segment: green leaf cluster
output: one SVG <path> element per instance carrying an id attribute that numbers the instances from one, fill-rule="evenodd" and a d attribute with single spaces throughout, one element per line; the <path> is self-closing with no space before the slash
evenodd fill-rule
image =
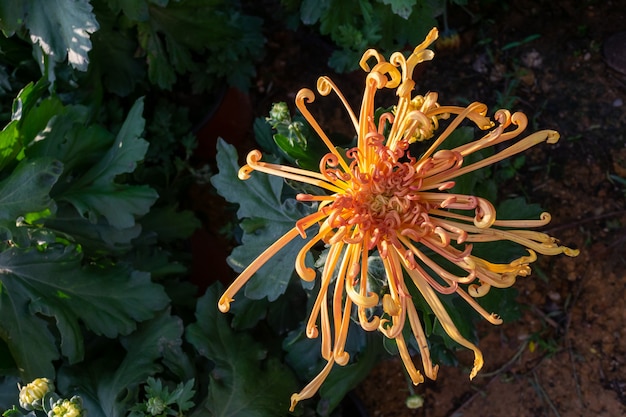
<path id="1" fill-rule="evenodd" d="M 195 405 L 191 400 L 196 392 L 193 390 L 194 380 L 190 380 L 186 383 L 179 383 L 171 393 L 169 388 L 163 385 L 162 381 L 149 377 L 145 389 L 145 394 L 147 398 L 143 403 L 135 405 L 131 410 L 130 417 L 158 416 L 163 417 L 169 415 L 180 415 L 191 408 Z"/>
<path id="2" fill-rule="evenodd" d="M 191 181 L 206 181 L 211 171 L 193 165 L 194 123 L 218 99 L 225 85 L 247 88 L 264 43 L 261 31 L 262 19 L 245 13 L 240 3 L 220 0 L 53 0 L 42 6 L 31 0 L 11 0 L 0 5 L 0 97 L 0 119 L 5 126 L 0 133 L 0 391 L 0 412 L 33 415 L 15 407 L 15 386 L 41 376 L 52 379 L 63 398 L 80 398 L 89 416 L 158 415 L 285 415 L 291 393 L 300 387 L 295 375 L 284 362 L 277 333 L 294 326 L 293 302 L 285 296 L 281 308 L 268 312 L 255 307 L 231 320 L 217 311 L 217 296 L 223 289 L 214 286 L 199 300 L 194 287 L 184 281 L 189 258 L 186 238 L 200 225 L 192 212 L 179 209 L 179 201 Z M 287 213 L 283 226 L 305 214 L 309 208 L 282 200 L 289 192 L 282 184 L 268 182 L 271 198 L 258 194 L 270 217 L 249 218 L 243 238 L 248 247 L 262 248 L 281 231 L 272 225 Z M 253 297 L 274 299 L 286 291 L 291 273 L 276 269 L 276 280 L 268 286 L 261 280 L 249 291 Z M 248 329 L 271 325 L 264 338 L 252 338 Z M 230 259 L 234 265 L 248 262 L 242 250 Z M 199 105 L 196 92 L 211 90 Z M 231 171 L 235 171 L 236 156 L 230 155 Z M 272 389 L 259 389 L 259 382 Z"/>
<path id="3" fill-rule="evenodd" d="M 86 331 L 111 338 L 131 333 L 138 322 L 150 319 L 169 302 L 163 287 L 152 282 L 148 273 L 134 269 L 132 264 L 102 257 L 100 253 L 104 248 L 121 255 L 142 230 L 136 219 L 147 212 L 159 196 L 149 186 L 129 184 L 119 181 L 120 176 L 132 172 L 147 150 L 147 142 L 141 138 L 144 127 L 142 100 L 137 101 L 116 135 L 88 121 L 89 109 L 79 105 L 65 105 L 55 95 L 45 95 L 45 81 L 25 87 L 14 102 L 11 122 L 0 133 L 0 146 L 5 150 L 0 157 L 1 174 L 0 189 L 0 226 L 3 236 L 0 246 L 0 334 L 23 378 L 30 379 L 40 376 L 55 377 L 54 361 L 63 357 L 70 363 L 80 362 L 85 356 L 84 339 Z"/>
<path id="4" fill-rule="evenodd" d="M 91 35 L 100 28 L 93 11 L 93 7 L 88 0 L 52 0 L 41 3 L 34 0 L 10 0 L 0 3 L 0 28 L 6 37 L 17 33 L 29 37 L 34 46 L 39 47 L 36 52 L 49 56 L 54 63 L 67 61 L 73 68 L 86 72 L 89 62 L 88 52 L 92 49 Z"/>
<path id="5" fill-rule="evenodd" d="M 261 31 L 262 18 L 245 14 L 237 3 L 221 0 L 50 0 L 41 4 L 33 0 L 9 0 L 0 3 L 0 29 L 7 38 L 14 36 L 32 45 L 34 55 L 39 58 L 41 72 L 51 81 L 59 77 L 123 96 L 129 95 L 138 88 L 145 88 L 146 84 L 170 91 L 181 80 L 196 92 L 218 87 L 224 80 L 230 85 L 246 89 L 255 71 L 255 62 L 261 57 L 264 41 Z M 66 62 L 74 69 L 84 73 L 68 74 L 61 64 Z M 5 45 L 12 44 L 4 40 Z"/>
<path id="6" fill-rule="evenodd" d="M 211 361 L 210 379 L 207 397 L 200 406 L 205 415 L 220 416 L 239 416 L 262 417 L 272 415 L 284 415 L 289 407 L 290 394 L 298 390 L 298 385 L 293 372 L 274 355 L 269 355 L 266 347 L 258 343 L 246 332 L 233 332 L 226 317 L 215 307 L 223 289 L 220 285 L 215 285 L 199 300 L 196 314 L 197 322 L 187 328 L 187 338 L 200 354 Z"/>
<path id="7" fill-rule="evenodd" d="M 329 59 L 329 65 L 338 72 L 347 72 L 357 69 L 360 58 L 365 50 L 375 47 L 382 53 L 388 55 L 394 51 L 403 49 L 407 45 L 418 45 L 431 28 L 437 26 L 436 17 L 443 12 L 445 5 L 443 0 L 430 1 L 424 0 L 360 0 L 347 2 L 339 0 L 309 0 L 289 1 L 283 0 L 284 5 L 298 14 L 303 25 L 314 26 L 323 35 L 327 35 L 337 47 Z"/>

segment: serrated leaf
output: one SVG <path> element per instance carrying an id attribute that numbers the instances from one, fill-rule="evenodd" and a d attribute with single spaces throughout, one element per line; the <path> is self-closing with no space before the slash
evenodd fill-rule
<path id="1" fill-rule="evenodd" d="M 132 93 L 136 85 L 145 79 L 146 73 L 145 61 L 135 54 L 138 46 L 134 31 L 124 29 L 119 27 L 118 16 L 99 10 L 98 17 L 101 29 L 92 35 L 93 49 L 90 53 L 91 63 L 86 84 L 93 85 L 104 84 L 106 90 L 123 97 L 127 96 Z M 145 14 L 147 19 L 147 4 L 142 0 L 137 1 L 132 0 L 123 2 L 127 4 L 133 4 L 145 6 Z M 143 16 L 136 16 L 133 20 L 144 20 Z M 143 15 L 144 11 L 136 10 L 136 13 Z"/>
<path id="2" fill-rule="evenodd" d="M 88 0 L 48 0 L 44 2 L 33 0 L 23 0 L 22 5 L 28 12 L 25 16 L 25 26 L 29 30 L 31 41 L 41 47 L 45 54 L 52 57 L 55 61 L 60 62 L 64 61 L 66 56 L 71 66 L 81 71 L 87 70 L 89 60 L 88 53 L 91 49 L 90 35 L 98 29 L 98 23 Z"/>
<path id="3" fill-rule="evenodd" d="M 49 193 L 63 171 L 63 165 L 58 161 L 51 158 L 40 158 L 33 160 L 22 160 L 9 177 L 0 182 L 0 222 L 15 223 L 18 216 L 23 216 L 29 213 L 42 211 L 52 207 L 53 203 Z"/>
<path id="4" fill-rule="evenodd" d="M 60 235 L 71 236 L 72 241 L 81 246 L 84 251 L 88 253 L 122 253 L 126 252 L 132 248 L 131 241 L 139 236 L 142 230 L 141 226 L 137 224 L 133 227 L 123 229 L 119 229 L 111 225 L 104 219 L 99 219 L 94 224 L 78 214 L 74 208 L 68 204 L 64 204 L 59 207 L 54 217 L 47 218 L 43 221 L 46 228 Z"/>
<path id="5" fill-rule="evenodd" d="M 302 21 L 305 25 L 313 25 L 320 19 L 322 11 L 326 9 L 327 5 L 328 1 L 310 0 L 303 0 L 300 7 L 300 17 Z"/>
<path id="6" fill-rule="evenodd" d="M 215 366 L 211 373 L 205 408 L 214 416 L 222 416 L 264 417 L 271 415 L 283 415 L 289 406 L 290 395 L 297 387 L 293 374 L 275 358 L 265 359 L 265 349 L 251 338 L 248 333 L 235 333 L 230 327 L 225 316 L 217 308 L 217 301 L 223 289 L 218 285 L 213 285 L 198 302 L 196 313 L 197 322 L 187 327 L 186 339 L 204 356 L 213 362 Z"/>
<path id="7" fill-rule="evenodd" d="M 137 186 L 110 184 L 106 185 L 95 185 L 83 188 L 78 192 L 65 194 L 62 198 L 74 205 L 78 212 L 85 216 L 93 223 L 98 222 L 98 215 L 104 216 L 110 225 L 119 229 L 131 228 L 135 226 L 135 218 L 147 213 L 158 197 L 157 191 L 145 185 Z"/>
<path id="8" fill-rule="evenodd" d="M 15 362 L 21 370 L 23 380 L 32 380 L 38 377 L 54 378 L 55 372 L 53 362 L 61 356 L 56 346 L 54 337 L 43 320 L 33 315 L 29 310 L 29 299 L 20 287 L 12 288 L 12 279 L 7 280 L 4 272 L 0 277 L 0 315 L 3 319 L 0 323 L 0 336 L 7 344 Z M 5 255 L 3 252 L 0 256 L 0 263 Z"/>
<path id="9" fill-rule="evenodd" d="M 14 162 L 16 157 L 23 149 L 25 145 L 23 135 L 22 129 L 31 127 L 31 123 L 25 123 L 26 116 L 36 104 L 41 95 L 45 90 L 47 82 L 41 79 L 36 83 L 30 83 L 22 89 L 12 103 L 11 120 L 3 129 L 0 133 L 0 170 Z"/>
<path id="10" fill-rule="evenodd" d="M 245 296 L 256 300 L 266 297 L 272 302 L 284 293 L 294 272 L 294 264 L 298 253 L 307 241 L 298 236 L 288 244 L 262 266 L 249 281 L 245 288 Z M 265 221 L 262 228 L 252 233 L 244 233 L 242 240 L 242 245 L 235 248 L 227 259 L 228 263 L 236 272 L 240 272 L 259 255 L 285 233 L 294 226 L 294 222 L 273 222 Z"/>
<path id="11" fill-rule="evenodd" d="M 260 57 L 264 40 L 261 32 L 262 18 L 244 15 L 230 2 L 208 2 L 204 0 L 180 0 L 175 2 L 151 2 L 149 9 L 150 18 L 144 22 L 138 22 L 137 26 L 139 43 L 146 56 L 149 80 L 163 89 L 170 90 L 176 79 L 177 74 L 191 73 L 192 84 L 196 90 L 214 85 L 217 79 L 227 79 L 230 85 L 246 89 L 255 69 L 252 61 Z M 205 62 L 197 63 L 191 58 L 200 54 L 208 57 Z"/>
<path id="12" fill-rule="evenodd" d="M 25 118 L 25 125 L 21 132 L 27 141 L 28 146 L 25 150 L 26 157 L 52 157 L 63 162 L 64 168 L 63 177 L 72 180 L 62 181 L 53 191 L 53 196 L 57 196 L 65 190 L 74 186 L 74 181 L 94 166 L 111 147 L 115 139 L 113 135 L 103 127 L 98 125 L 85 125 L 85 121 L 90 118 L 90 109 L 84 106 L 76 105 L 63 106 L 58 98 L 51 97 L 41 101 Z"/>
<path id="13" fill-rule="evenodd" d="M 127 17 L 131 20 L 141 21 L 145 21 L 149 18 L 148 9 L 148 4 L 146 0 L 108 0 L 109 6 L 112 9 L 117 13 L 121 10 L 124 14 Z"/>
<path id="14" fill-rule="evenodd" d="M 143 103 L 143 98 L 139 98 L 134 104 L 116 136 L 115 142 L 98 163 L 86 172 L 84 176 L 77 180 L 80 184 L 107 184 L 113 181 L 116 176 L 121 174 L 133 172 L 138 161 L 142 160 L 149 146 L 148 142 L 141 138 L 145 125 L 145 121 L 142 115 L 144 106 Z"/>
<path id="15" fill-rule="evenodd" d="M 132 332 L 136 327 L 136 323 L 153 317 L 156 311 L 164 307 L 169 301 L 162 287 L 152 283 L 148 274 L 132 270 L 126 266 L 81 265 L 82 255 L 71 246 L 52 245 L 45 249 L 30 248 L 26 249 L 12 248 L 0 253 L 0 282 L 2 290 L 2 303 L 0 307 L 0 314 L 3 318 L 0 329 L 26 379 L 32 379 L 43 374 L 50 375 L 52 360 L 58 357 L 57 349 L 46 322 L 36 314 L 42 314 L 55 320 L 61 336 L 61 350 L 71 363 L 83 358 L 83 341 L 79 321 L 94 333 L 112 337 Z"/>
<path id="16" fill-rule="evenodd" d="M 408 19 L 410 16 L 416 3 L 415 0 L 383 0 L 383 4 L 390 5 L 393 13 L 403 18 L 404 19 Z"/>
<path id="17" fill-rule="evenodd" d="M 165 351 L 182 344 L 183 324 L 180 318 L 170 315 L 169 311 L 165 311 L 154 319 L 142 324 L 136 332 L 122 339 L 122 342 L 127 350 L 125 358 L 112 374 L 102 376 L 99 382 L 97 392 L 105 416 L 110 417 L 125 416 L 130 405 L 119 402 L 120 394 L 146 380 L 148 376 L 154 375 L 163 368 L 155 360 L 163 356 Z"/>
<path id="18" fill-rule="evenodd" d="M 242 238 L 242 245 L 234 249 L 227 262 L 235 271 L 240 272 L 259 255 L 285 233 L 294 227 L 297 220 L 313 212 L 313 208 L 290 199 L 283 202 L 282 198 L 284 182 L 282 178 L 261 173 L 253 173 L 250 179 L 241 182 L 236 175 L 239 169 L 237 153 L 234 147 L 220 140 L 217 153 L 218 173 L 211 178 L 212 183 L 220 194 L 228 201 L 239 204 L 238 217 L 247 219 L 241 224 L 244 231 Z M 271 302 L 283 294 L 294 271 L 294 264 L 297 254 L 307 241 L 298 236 L 271 258 L 266 263 L 250 280 L 245 289 L 246 296 L 255 299 L 267 297 Z M 245 228 L 249 224 L 254 224 L 254 228 Z"/>
<path id="19" fill-rule="evenodd" d="M 114 143 L 94 165 L 72 183 L 69 189 L 56 198 L 67 201 L 74 205 L 79 213 L 95 223 L 99 216 L 104 216 L 111 225 L 120 229 L 133 227 L 135 223 L 135 217 L 146 214 L 158 197 L 156 191 L 145 185 L 140 186 L 120 184 L 115 183 L 115 177 L 121 174 L 133 172 L 138 161 L 142 160 L 148 148 L 148 142 L 140 137 L 143 132 L 145 122 L 142 116 L 143 108 L 143 98 L 135 102 L 117 135 Z"/>
<path id="20" fill-rule="evenodd" d="M 180 318 L 171 315 L 168 308 L 151 319 L 140 324 L 135 333 L 120 339 L 126 351 L 117 344 L 102 347 L 103 343 L 100 341 L 101 349 L 99 355 L 86 366 L 80 364 L 70 367 L 64 366 L 60 369 L 57 380 L 58 390 L 68 396 L 75 395 L 81 396 L 84 406 L 90 417 L 118 417 L 125 416 L 129 409 L 137 401 L 139 386 L 148 378 L 162 371 L 159 361 L 167 351 L 175 350 L 182 345 L 183 324 Z M 186 355 L 179 350 L 181 355 Z"/>
<path id="21" fill-rule="evenodd" d="M 252 173 L 251 177 L 245 181 L 238 178 L 239 165 L 236 148 L 220 138 L 217 145 L 217 159 L 218 173 L 211 177 L 211 183 L 228 202 L 240 204 L 236 215 L 240 218 L 261 218 L 273 221 L 284 222 L 290 219 L 296 220 L 300 218 L 300 214 L 296 210 L 296 206 L 284 204 L 282 200 L 282 192 L 284 181 L 278 177 L 258 172 Z"/>
<path id="22" fill-rule="evenodd" d="M 175 203 L 164 207 L 153 207 L 148 214 L 141 219 L 141 224 L 144 231 L 151 231 L 156 233 L 162 241 L 167 241 L 188 238 L 195 230 L 201 227 L 201 223 L 192 211 L 188 210 L 179 210 Z"/>

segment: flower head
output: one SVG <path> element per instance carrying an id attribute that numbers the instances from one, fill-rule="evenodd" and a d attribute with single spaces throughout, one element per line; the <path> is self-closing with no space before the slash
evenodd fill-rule
<path id="1" fill-rule="evenodd" d="M 83 407 L 82 400 L 80 396 L 73 396 L 70 400 L 61 398 L 53 405 L 51 409 L 48 413 L 48 417 L 85 417 L 86 411 Z"/>
<path id="2" fill-rule="evenodd" d="M 354 113 L 344 97 L 330 79 L 322 76 L 318 81 L 317 90 L 323 97 L 334 91 L 343 103 L 356 130 L 357 146 L 343 154 L 338 151 L 306 107 L 316 98 L 311 90 L 303 89 L 296 96 L 296 105 L 329 150 L 319 163 L 319 172 L 263 162 L 259 151 L 251 151 L 238 176 L 245 180 L 254 170 L 317 186 L 324 191 L 317 194 L 298 194 L 297 200 L 317 203 L 317 211 L 299 220 L 294 227 L 250 264 L 225 292 L 219 301 L 220 311 L 227 312 L 234 295 L 270 257 L 296 237 L 307 238 L 307 230 L 317 225 L 316 234 L 304 245 L 295 262 L 295 269 L 302 279 L 309 281 L 316 279 L 316 272 L 304 264 L 305 255 L 321 241 L 328 246 L 328 254 L 321 275 L 321 285 L 306 327 L 307 337 L 321 337 L 321 353 L 328 365 L 301 391 L 292 396 L 292 411 L 298 401 L 313 396 L 335 364 L 346 365 L 350 355 L 344 350 L 349 323 L 353 316 L 365 331 L 379 331 L 396 342 L 401 357 L 414 385 L 425 380 L 412 361 L 402 330 L 408 325 L 416 339 L 426 376 L 435 380 L 438 367 L 432 363 L 422 323 L 411 296 L 411 290 L 419 292 L 450 337 L 461 345 L 473 351 L 475 356 L 471 379 L 483 366 L 482 351 L 461 335 L 440 299 L 441 295 L 456 293 L 492 324 L 502 323 L 497 315 L 484 310 L 474 299 L 486 294 L 491 287 L 510 287 L 518 276 L 528 276 L 536 254 L 576 256 L 579 252 L 562 246 L 550 235 L 526 229 L 546 225 L 551 219 L 547 212 L 535 220 L 498 220 L 492 203 L 483 198 L 450 192 L 458 177 L 507 158 L 542 142 L 555 143 L 560 136 L 553 130 L 544 130 L 514 141 L 528 125 L 524 114 L 498 110 L 493 121 L 486 116 L 486 105 L 476 102 L 464 107 L 439 105 L 437 93 L 414 95 L 413 69 L 421 62 L 432 59 L 434 53 L 426 48 L 438 37 L 434 28 L 408 57 L 396 51 L 387 62 L 376 50 L 367 50 L 360 65 L 368 73 L 359 115 Z M 511 241 L 527 248 L 528 254 L 505 264 L 492 263 L 473 255 L 473 242 Z M 441 146 L 466 119 L 487 133 L 477 140 L 449 149 Z M 368 287 L 368 260 L 377 251 L 385 270 L 385 291 L 382 297 Z M 395 88 L 398 101 L 394 108 L 381 114 L 375 111 L 374 101 L 377 90 Z M 476 152 L 497 145 L 498 150 L 491 156 L 468 164 L 466 158 Z M 423 154 L 413 155 L 409 145 L 420 140 L 424 146 Z M 443 132 L 439 123 L 447 119 Z"/>
<path id="3" fill-rule="evenodd" d="M 19 405 L 26 410 L 41 410 L 43 407 L 43 399 L 46 394 L 54 392 L 55 388 L 54 384 L 49 378 L 37 378 L 23 387 L 19 386 L 20 391 L 19 394 Z"/>

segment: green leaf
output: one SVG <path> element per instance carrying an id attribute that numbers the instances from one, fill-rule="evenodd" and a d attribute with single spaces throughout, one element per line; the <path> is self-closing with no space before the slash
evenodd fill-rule
<path id="1" fill-rule="evenodd" d="M 98 216 L 104 216 L 111 225 L 120 229 L 133 227 L 135 223 L 135 217 L 146 214 L 158 197 L 156 191 L 145 185 L 139 186 L 120 184 L 115 183 L 115 177 L 121 174 L 133 172 L 138 161 L 142 160 L 148 148 L 148 142 L 140 137 L 144 129 L 145 122 L 142 116 L 143 108 L 143 99 L 139 99 L 134 104 L 116 137 L 115 142 L 100 159 L 81 176 L 75 180 L 67 191 L 56 198 L 72 203 L 81 215 L 85 215 L 91 221 L 96 223 Z"/>
<path id="2" fill-rule="evenodd" d="M 8 410 L 17 403 L 18 395 L 19 395 L 18 384 L 21 382 L 19 378 L 15 376 L 2 376 L 0 379 L 0 410 Z"/>
<path id="3" fill-rule="evenodd" d="M 144 231 L 151 231 L 157 233 L 161 241 L 168 241 L 188 238 L 197 229 L 201 227 L 201 223 L 192 211 L 188 210 L 179 210 L 176 204 L 171 204 L 164 207 L 154 207 L 141 220 L 141 224 Z"/>
<path id="4" fill-rule="evenodd" d="M 21 28 L 26 13 L 26 9 L 24 6 L 24 0 L 4 0 L 0 2 L 0 28 L 6 37 L 12 36 L 15 32 Z"/>
<path id="5" fill-rule="evenodd" d="M 497 212 L 497 218 L 501 220 L 506 219 L 539 219 L 543 211 L 540 205 L 536 204 L 529 204 L 524 197 L 517 197 L 515 198 L 507 199 L 498 205 Z"/>
<path id="6" fill-rule="evenodd" d="M 323 1 L 315 0 L 303 0 L 300 9 L 300 15 L 302 22 L 306 25 L 312 25 L 316 23 L 320 19 L 322 11 L 328 8 L 328 0 Z"/>
<path id="7" fill-rule="evenodd" d="M 109 6 L 112 9 L 118 14 L 121 9 L 126 17 L 127 17 L 131 20 L 141 21 L 145 21 L 149 18 L 148 9 L 148 2 L 145 0 L 108 0 Z"/>
<path id="8" fill-rule="evenodd" d="M 8 165 L 13 162 L 15 158 L 22 148 L 22 144 L 19 133 L 18 125 L 18 121 L 14 120 L 7 125 L 0 133 L 0 171 L 4 169 Z"/>
<path id="9" fill-rule="evenodd" d="M 114 337 L 132 332 L 136 327 L 136 323 L 153 317 L 156 311 L 163 308 L 169 301 L 162 287 L 151 282 L 148 274 L 135 271 L 124 265 L 107 266 L 90 264 L 81 267 L 82 255 L 71 246 L 51 245 L 44 249 L 26 249 L 12 248 L 0 253 L 0 281 L 2 292 L 0 333 L 7 343 L 26 380 L 53 373 L 51 361 L 58 357 L 57 348 L 47 323 L 38 314 L 53 318 L 61 336 L 61 352 L 73 363 L 83 359 L 83 338 L 79 321 L 96 334 Z"/>
<path id="10" fill-rule="evenodd" d="M 40 158 L 33 160 L 22 160 L 8 178 L 0 182 L 0 222 L 7 221 L 14 224 L 18 216 L 22 216 L 32 212 L 38 212 L 53 206 L 53 202 L 49 194 L 53 186 L 57 181 L 63 170 L 63 166 L 59 161 L 49 158 Z"/>
<path id="11" fill-rule="evenodd" d="M 239 165 L 237 152 L 235 147 L 226 143 L 223 139 L 219 139 L 217 146 L 217 159 L 218 173 L 211 177 L 211 182 L 225 199 L 230 202 L 240 204 L 237 212 L 238 218 L 261 218 L 272 221 L 285 222 L 290 218 L 298 220 L 301 216 L 297 211 L 297 206 L 287 204 L 282 202 L 282 193 L 284 182 L 282 178 L 258 172 L 252 173 L 251 177 L 245 181 L 238 178 Z"/>
<path id="12" fill-rule="evenodd" d="M 264 40 L 261 31 L 263 19 L 242 14 L 233 2 L 197 0 L 181 0 L 174 2 L 160 2 L 166 4 L 158 4 L 151 2 L 148 9 L 150 17 L 144 21 L 137 22 L 138 39 L 140 47 L 146 54 L 149 80 L 163 89 L 170 90 L 177 79 L 177 74 L 191 74 L 192 84 L 196 90 L 217 85 L 216 81 L 226 79 L 230 85 L 246 89 L 255 70 L 253 61 L 260 57 Z M 205 62 L 197 63 L 193 59 L 198 56 L 208 57 Z"/>
<path id="13" fill-rule="evenodd" d="M 135 226 L 135 218 L 147 213 L 158 197 L 155 190 L 146 185 L 136 186 L 112 184 L 96 185 L 84 188 L 78 192 L 65 194 L 62 198 L 72 203 L 80 214 L 86 214 L 92 223 L 97 223 L 99 214 L 105 217 L 110 225 L 119 229 L 131 228 Z"/>
<path id="14" fill-rule="evenodd" d="M 266 359 L 266 350 L 252 339 L 248 333 L 235 333 L 228 324 L 227 317 L 217 310 L 217 302 L 222 290 L 221 285 L 212 285 L 198 302 L 196 313 L 197 322 L 187 327 L 186 339 L 203 355 L 215 364 L 211 373 L 206 402 L 202 405 L 214 416 L 222 416 L 263 417 L 273 415 L 284 415 L 289 407 L 290 396 L 297 388 L 295 378 L 288 368 L 274 358 Z"/>
<path id="15" fill-rule="evenodd" d="M 117 15 L 108 10 L 98 10 L 98 19 L 101 29 L 92 35 L 93 49 L 90 53 L 91 64 L 85 84 L 92 86 L 97 86 L 103 83 L 106 90 L 123 97 L 127 96 L 132 93 L 137 84 L 145 80 L 146 74 L 146 67 L 145 62 L 140 56 L 136 56 L 136 52 L 139 47 L 134 30 L 121 28 Z M 147 3 L 142 0 L 137 1 L 133 0 L 124 2 L 126 4 L 135 4 L 144 8 L 147 19 Z M 145 20 L 137 16 L 131 20 Z M 137 10 L 138 15 L 145 12 Z"/>
<path id="16" fill-rule="evenodd" d="M 104 347 L 88 367 L 80 364 L 69 367 L 65 366 L 61 368 L 57 381 L 59 391 L 68 395 L 80 395 L 91 417 L 118 417 L 125 416 L 131 406 L 137 401 L 139 385 L 163 370 L 159 362 L 166 352 L 180 347 L 182 343 L 183 324 L 180 318 L 171 315 L 168 308 L 151 319 L 140 324 L 136 332 L 120 339 L 124 349 L 117 344 Z"/>
<path id="17" fill-rule="evenodd" d="M 57 360 L 60 356 L 54 337 L 44 321 L 32 314 L 29 308 L 29 296 L 16 282 L 13 286 L 12 276 L 3 272 L 0 276 L 0 315 L 3 319 L 0 323 L 0 336 L 7 344 L 15 362 L 21 371 L 22 380 L 30 381 L 38 377 L 54 378 L 55 372 L 53 361 Z M 5 257 L 6 251 L 0 255 L 0 264 L 4 264 L 1 259 Z"/>
<path id="18" fill-rule="evenodd" d="M 80 184 L 107 184 L 113 181 L 116 176 L 121 174 L 133 172 L 137 162 L 143 158 L 149 146 L 148 142 L 141 138 L 145 125 L 145 121 L 142 115 L 144 106 L 142 97 L 134 103 L 117 135 L 115 142 L 98 163 L 95 164 L 84 176 L 77 180 Z"/>
<path id="19" fill-rule="evenodd" d="M 394 14 L 398 15 L 404 19 L 408 19 L 410 16 L 416 3 L 415 0 L 383 0 L 383 3 L 391 6 L 391 9 Z"/>
<path id="20" fill-rule="evenodd" d="M 20 5 L 29 12 L 25 15 L 25 26 L 29 30 L 31 41 L 39 45 L 46 54 L 58 62 L 62 62 L 67 58 L 70 64 L 75 68 L 81 71 L 87 70 L 89 60 L 88 53 L 91 49 L 90 35 L 98 29 L 98 23 L 88 0 L 49 0 L 42 2 L 35 0 L 23 0 Z"/>
<path id="21" fill-rule="evenodd" d="M 120 404 L 117 400 L 121 394 L 131 387 L 136 386 L 150 376 L 161 370 L 161 366 L 154 361 L 162 356 L 164 352 L 174 346 L 180 346 L 182 342 L 183 325 L 182 320 L 175 316 L 171 316 L 169 311 L 165 311 L 154 319 L 142 324 L 136 332 L 121 340 L 127 351 L 125 358 L 112 374 L 103 375 L 98 385 L 98 396 L 105 415 L 109 417 L 124 416 L 129 404 Z"/>
<path id="22" fill-rule="evenodd" d="M 240 219 L 245 219 L 242 223 L 243 230 L 242 245 L 233 250 L 228 262 L 235 271 L 240 272 L 259 255 L 285 233 L 295 226 L 296 221 L 314 211 L 312 207 L 288 199 L 283 202 L 283 187 L 285 183 L 282 178 L 261 173 L 253 173 L 250 179 L 241 182 L 236 175 L 239 169 L 237 153 L 234 147 L 221 140 L 218 143 L 217 163 L 219 172 L 210 179 L 220 194 L 228 201 L 239 204 L 238 215 Z M 294 264 L 297 254 L 307 241 L 298 236 L 279 251 L 279 255 L 270 258 L 262 268 L 251 278 L 246 287 L 245 293 L 249 298 L 258 299 L 265 297 L 272 301 L 278 298 L 285 290 L 294 271 Z M 313 235 L 311 230 L 308 235 Z"/>
<path id="23" fill-rule="evenodd" d="M 3 129 L 0 133 L 0 170 L 11 164 L 22 150 L 24 146 L 28 143 L 28 139 L 22 137 L 23 134 L 22 129 L 28 129 L 37 122 L 30 120 L 26 123 L 27 116 L 38 101 L 48 84 L 45 80 L 41 79 L 36 83 L 30 83 L 22 89 L 12 103 L 11 120 Z M 47 118 L 43 124 L 42 129 L 47 124 Z"/>
<path id="24" fill-rule="evenodd" d="M 511 288 L 491 288 L 490 290 L 485 296 L 481 297 L 476 300 L 486 311 L 498 314 L 505 323 L 516 321 L 521 317 L 521 312 L 520 305 L 517 298 L 518 290 L 515 288 L 509 287 Z"/>
<path id="25" fill-rule="evenodd" d="M 61 236 L 67 236 L 69 240 L 81 246 L 84 251 L 91 254 L 106 253 L 113 254 L 124 253 L 132 249 L 133 245 L 130 243 L 141 234 L 142 228 L 139 224 L 129 228 L 119 229 L 109 224 L 104 218 L 100 218 L 97 222 L 93 223 L 78 214 L 74 208 L 68 204 L 61 204 L 58 209 L 55 216 L 46 218 L 43 222 L 46 228 L 56 233 Z"/>
<path id="26" fill-rule="evenodd" d="M 318 404 L 317 411 L 321 416 L 327 416 L 338 406 L 348 392 L 357 386 L 361 381 L 365 379 L 370 372 L 379 362 L 380 357 L 383 353 L 383 346 L 381 342 L 380 334 L 366 333 L 367 338 L 364 349 L 360 352 L 355 361 L 345 366 L 335 366 L 327 378 L 322 385 L 319 392 L 321 399 Z M 353 331 L 362 332 L 362 329 L 354 327 Z"/>
<path id="27" fill-rule="evenodd" d="M 273 134 L 272 129 L 266 118 L 259 117 L 255 119 L 253 126 L 255 140 L 264 151 L 273 154 L 277 154 L 279 150 L 276 144 L 273 139 Z"/>
<path id="28" fill-rule="evenodd" d="M 86 121 L 90 119 L 90 109 L 84 106 L 78 105 L 63 106 L 60 100 L 56 97 L 50 97 L 43 100 L 27 115 L 22 131 L 27 147 L 24 154 L 28 157 L 53 157 L 63 162 L 64 166 L 64 176 L 74 179 L 84 173 L 94 165 L 111 146 L 114 140 L 114 136 L 100 125 L 86 125 Z M 65 189 L 68 185 L 63 185 L 60 189 Z M 61 181 L 68 184 L 74 181 Z M 57 195 L 60 190 L 56 189 Z"/>

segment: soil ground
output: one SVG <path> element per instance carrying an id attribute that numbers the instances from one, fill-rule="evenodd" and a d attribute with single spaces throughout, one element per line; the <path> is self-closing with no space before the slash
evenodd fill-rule
<path id="1" fill-rule="evenodd" d="M 625 42 L 610 45 L 610 50 L 602 49 L 612 35 L 626 30 L 626 1 L 545 1 L 526 0 L 469 9 L 481 18 L 475 22 L 461 9 L 450 9 L 450 26 L 460 32 L 461 46 L 455 50 L 439 51 L 418 80 L 418 91 L 438 90 L 440 103 L 460 104 L 465 100 L 483 101 L 492 109 L 505 102 L 526 113 L 537 127 L 559 130 L 562 139 L 555 145 L 543 145 L 527 153 L 526 163 L 510 184 L 510 195 L 526 195 L 532 202 L 540 204 L 552 214 L 553 222 L 545 230 L 569 246 L 581 249 L 579 257 L 543 257 L 534 268 L 533 275 L 518 280 L 519 301 L 523 308 L 523 319 L 495 327 L 483 322 L 478 329 L 486 366 L 472 382 L 468 377 L 472 356 L 467 352 L 458 352 L 463 367 L 441 367 L 437 381 L 428 381 L 414 390 L 425 399 L 422 408 L 410 409 L 404 404 L 410 390 L 399 360 L 382 362 L 356 390 L 371 417 L 418 416 L 438 417 L 509 416 L 626 416 L 626 239 L 626 184 L 619 181 L 626 178 L 626 75 L 621 72 L 626 50 Z M 325 66 L 331 44 L 307 33 L 283 31 L 268 34 L 268 56 L 259 70 L 256 89 L 252 95 L 254 111 L 258 117 L 267 115 L 272 102 L 283 101 L 291 103 L 301 87 L 314 88 L 318 75 L 329 75 L 356 106 L 362 93 L 362 77 L 354 74 L 335 75 Z M 330 111 L 320 124 L 325 127 L 339 116 Z"/>

